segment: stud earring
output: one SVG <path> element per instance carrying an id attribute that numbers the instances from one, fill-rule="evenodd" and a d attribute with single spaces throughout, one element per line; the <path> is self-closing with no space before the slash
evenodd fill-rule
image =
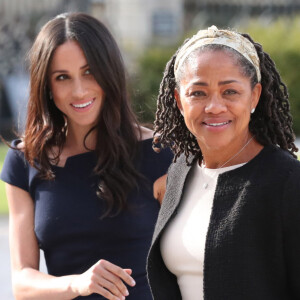
<path id="1" fill-rule="evenodd" d="M 184 116 L 184 114 L 183 110 L 180 110 L 181 115 Z"/>
<path id="2" fill-rule="evenodd" d="M 251 113 L 252 115 L 255 111 L 255 108 L 252 108 Z"/>

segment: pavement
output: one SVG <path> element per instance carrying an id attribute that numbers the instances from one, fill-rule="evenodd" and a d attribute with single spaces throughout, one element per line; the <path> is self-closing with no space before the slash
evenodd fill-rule
<path id="1" fill-rule="evenodd" d="M 0 299 L 3 300 L 13 300 L 14 298 L 12 293 L 11 284 L 10 260 L 9 250 L 8 237 L 8 217 L 6 216 L 0 216 Z"/>
<path id="2" fill-rule="evenodd" d="M 0 215 L 0 300 L 15 300 L 12 293 L 11 282 L 10 259 L 9 251 L 8 230 L 8 216 Z M 46 267 L 42 251 L 41 254 L 41 258 L 40 267 L 41 271 L 46 272 Z"/>

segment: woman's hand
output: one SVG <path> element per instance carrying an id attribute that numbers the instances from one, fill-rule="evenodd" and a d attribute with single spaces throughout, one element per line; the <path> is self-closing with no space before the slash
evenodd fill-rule
<path id="1" fill-rule="evenodd" d="M 131 276 L 132 270 L 128 269 L 123 269 L 105 260 L 100 260 L 84 273 L 79 275 L 69 275 L 56 277 L 39 271 L 39 252 L 38 243 L 34 231 L 34 202 L 29 193 L 17 187 L 6 184 L 7 199 L 9 204 L 10 222 L 10 248 L 12 272 L 12 280 L 15 299 L 46 300 L 54 299 L 59 300 L 72 299 L 78 296 L 86 296 L 95 293 L 99 294 L 110 300 L 125 299 L 128 293 L 125 283 L 131 286 L 136 284 Z"/>
<path id="2" fill-rule="evenodd" d="M 130 269 L 123 269 L 107 261 L 102 259 L 95 264 L 89 269 L 81 275 L 75 276 L 73 281 L 71 284 L 71 288 L 82 296 L 87 296 L 93 293 L 96 293 L 101 295 L 108 299 L 113 300 L 125 299 L 125 297 L 129 295 L 128 291 L 124 283 L 126 283 L 131 286 L 135 286 L 135 282 L 131 276 L 132 270 Z"/>
<path id="3" fill-rule="evenodd" d="M 161 205 L 165 194 L 166 188 L 167 174 L 166 174 L 160 177 L 154 182 L 153 187 L 153 194 L 154 198 L 158 200 Z"/>

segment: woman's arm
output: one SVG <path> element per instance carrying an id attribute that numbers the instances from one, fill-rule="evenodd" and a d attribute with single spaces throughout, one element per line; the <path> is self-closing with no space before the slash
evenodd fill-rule
<path id="1" fill-rule="evenodd" d="M 40 299 L 71 299 L 80 296 L 86 296 L 96 292 L 108 299 L 125 299 L 128 293 L 127 289 L 123 281 L 132 286 L 135 284 L 132 278 L 130 269 L 123 269 L 104 260 L 100 260 L 83 274 L 57 277 L 46 274 L 39 271 L 39 252 L 38 243 L 34 231 L 34 203 L 28 192 L 10 184 L 6 184 L 6 190 L 9 207 L 9 233 L 13 291 L 16 299 Z"/>
<path id="2" fill-rule="evenodd" d="M 166 189 L 167 174 L 164 175 L 160 177 L 154 182 L 153 187 L 153 194 L 155 199 L 157 199 L 162 205 L 162 203 Z"/>
<path id="3" fill-rule="evenodd" d="M 153 135 L 154 131 L 146 127 L 142 126 L 140 126 L 141 134 L 141 140 L 144 140 L 148 139 L 153 138 Z"/>

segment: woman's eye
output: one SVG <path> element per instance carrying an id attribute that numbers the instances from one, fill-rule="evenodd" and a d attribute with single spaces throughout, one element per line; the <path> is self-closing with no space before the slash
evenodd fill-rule
<path id="1" fill-rule="evenodd" d="M 84 73 L 86 75 L 90 75 L 91 73 L 90 69 L 86 69 Z"/>
<path id="2" fill-rule="evenodd" d="M 58 76 L 57 75 L 56 80 L 60 81 L 64 80 L 68 78 L 68 76 L 64 74 L 62 74 Z"/>
<path id="3" fill-rule="evenodd" d="M 201 97 L 206 96 L 205 92 L 201 91 L 195 91 L 191 93 L 191 96 L 197 97 Z"/>
<path id="4" fill-rule="evenodd" d="M 237 94 L 237 91 L 230 89 L 228 90 L 227 90 L 223 93 L 226 95 L 233 95 Z"/>

